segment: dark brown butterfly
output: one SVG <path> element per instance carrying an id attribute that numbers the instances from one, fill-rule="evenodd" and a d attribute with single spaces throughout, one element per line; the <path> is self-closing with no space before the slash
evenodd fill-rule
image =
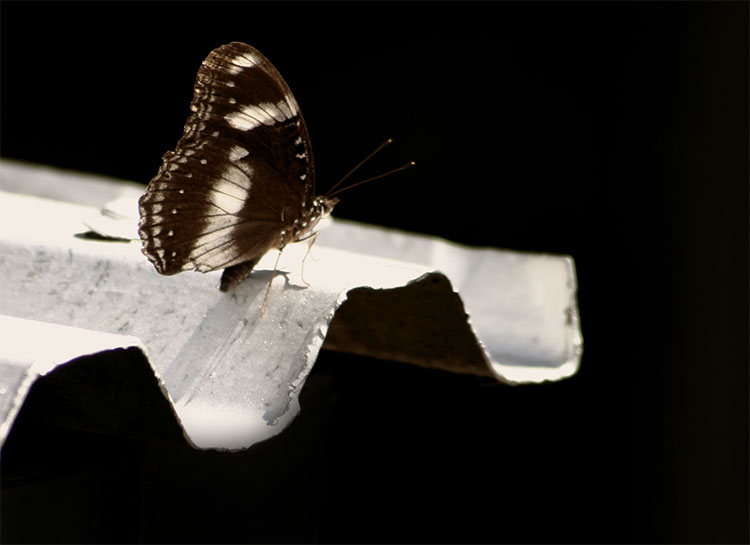
<path id="1" fill-rule="evenodd" d="M 289 87 L 275 68 L 259 51 L 244 43 L 234 42 L 215 49 L 203 62 L 198 72 L 189 116 L 176 149 L 165 154 L 160 169 L 139 201 L 140 216 L 139 229 L 143 252 L 161 274 L 169 275 L 188 270 L 206 272 L 223 269 L 220 289 L 225 292 L 246 277 L 269 250 L 284 248 L 286 244 L 314 238 L 316 224 L 329 213 L 338 201 L 334 194 L 411 166 L 413 162 L 393 170 L 334 191 L 350 174 L 392 140 L 387 141 L 356 166 L 324 196 L 316 196 L 313 156 L 307 129 L 298 105 Z"/>
<path id="2" fill-rule="evenodd" d="M 161 274 L 169 275 L 188 270 L 204 272 L 224 269 L 220 289 L 226 291 L 245 277 L 266 252 L 311 237 L 319 220 L 329 213 L 339 199 L 315 195 L 314 163 L 307 129 L 294 96 L 280 74 L 262 54 L 247 44 L 234 42 L 211 51 L 198 71 L 190 114 L 175 150 L 166 153 L 158 173 L 150 182 L 139 202 L 140 214 L 139 231 L 143 252 Z"/>

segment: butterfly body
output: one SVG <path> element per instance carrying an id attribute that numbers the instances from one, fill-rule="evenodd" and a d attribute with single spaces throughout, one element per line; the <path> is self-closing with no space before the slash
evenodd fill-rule
<path id="1" fill-rule="evenodd" d="M 243 43 L 233 42 L 211 52 L 198 71 L 191 108 L 182 136 L 175 149 L 165 154 L 158 172 L 139 201 L 140 216 L 139 229 L 143 252 L 161 274 L 169 275 L 188 270 L 204 272 L 225 269 L 220 289 L 226 291 L 245 277 L 265 253 L 273 249 L 283 249 L 286 244 L 311 237 L 318 222 L 327 215 L 338 201 L 335 197 L 315 196 L 314 166 L 308 133 L 297 103 L 287 84 L 269 61 L 255 49 Z"/>

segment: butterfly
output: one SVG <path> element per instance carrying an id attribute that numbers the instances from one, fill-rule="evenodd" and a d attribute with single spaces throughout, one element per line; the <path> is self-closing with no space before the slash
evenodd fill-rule
<path id="1" fill-rule="evenodd" d="M 316 196 L 313 156 L 307 129 L 298 104 L 289 87 L 275 67 L 256 49 L 244 43 L 233 42 L 213 50 L 203 62 L 196 77 L 190 115 L 174 151 L 167 152 L 158 171 L 139 200 L 139 232 L 143 252 L 160 274 L 170 275 L 189 270 L 207 272 L 223 269 L 219 290 L 227 291 L 248 276 L 259 260 L 271 249 L 282 250 L 287 244 L 315 238 L 317 223 L 330 213 L 338 200 L 330 190 L 325 196 Z M 331 189 L 337 188 L 364 160 Z"/>
<path id="2" fill-rule="evenodd" d="M 215 49 L 203 62 L 197 74 L 190 114 L 176 148 L 163 156 L 161 166 L 139 201 L 139 231 L 143 252 L 160 274 L 169 275 L 188 270 L 206 272 L 224 269 L 219 289 L 227 291 L 248 275 L 263 255 L 272 249 L 283 249 L 286 244 L 310 238 L 319 220 L 329 214 L 339 199 L 315 196 L 314 163 L 307 129 L 296 100 L 280 73 L 258 50 L 244 43 L 234 42 Z"/>

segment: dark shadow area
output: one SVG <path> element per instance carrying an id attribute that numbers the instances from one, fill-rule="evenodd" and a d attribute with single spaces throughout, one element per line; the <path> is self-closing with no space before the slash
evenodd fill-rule
<path id="1" fill-rule="evenodd" d="M 76 360 L 43 377 L 32 388 L 3 449 L 1 464 L 0 538 L 3 543 L 112 543 L 307 542 L 319 539 L 319 502 L 307 502 L 308 498 L 322 496 L 321 450 L 325 445 L 330 379 L 323 376 L 311 380 L 302 397 L 306 409 L 284 434 L 239 454 L 195 450 L 186 442 L 165 398 L 158 392 L 153 374 L 140 372 L 147 364 L 138 349 L 115 351 Z"/>
<path id="2" fill-rule="evenodd" d="M 75 236 L 80 239 L 101 242 L 113 242 L 128 243 L 131 241 L 129 239 L 105 235 L 92 231 L 85 231 L 87 232 L 76 233 Z"/>

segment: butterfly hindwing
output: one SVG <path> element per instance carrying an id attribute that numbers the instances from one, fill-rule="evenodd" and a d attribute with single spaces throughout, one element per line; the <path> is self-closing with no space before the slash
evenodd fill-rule
<path id="1" fill-rule="evenodd" d="M 225 149 L 213 141 L 207 141 L 200 150 L 193 153 L 188 148 L 166 153 L 160 172 L 152 181 L 147 192 L 140 200 L 141 216 L 149 221 L 141 221 L 141 237 L 144 242 L 144 250 L 161 274 L 170 274 L 195 269 L 203 272 L 223 268 L 261 256 L 270 249 L 279 246 L 283 225 L 282 218 L 294 215 L 300 206 L 299 198 L 279 179 L 278 175 L 265 161 L 251 157 L 229 159 L 224 155 Z"/>

